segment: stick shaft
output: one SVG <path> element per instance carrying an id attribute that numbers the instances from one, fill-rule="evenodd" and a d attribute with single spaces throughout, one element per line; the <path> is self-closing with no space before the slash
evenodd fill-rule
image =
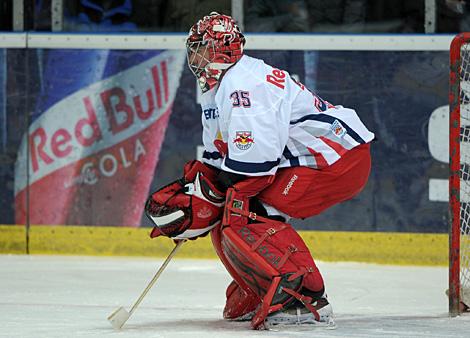
<path id="1" fill-rule="evenodd" d="M 129 313 L 129 318 L 135 310 L 152 287 L 160 276 L 171 260 L 176 253 L 178 252 L 185 240 L 180 240 L 170 253 L 159 269 L 154 276 L 147 286 L 138 299 L 132 307 Z"/>

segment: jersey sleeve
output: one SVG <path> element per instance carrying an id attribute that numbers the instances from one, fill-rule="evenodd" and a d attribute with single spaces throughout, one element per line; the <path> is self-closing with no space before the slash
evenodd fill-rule
<path id="1" fill-rule="evenodd" d="M 215 100 L 215 90 L 212 90 L 201 95 L 201 103 L 202 115 L 201 117 L 203 129 L 202 135 L 204 148 L 202 155 L 202 161 L 217 168 L 221 168 L 222 162 L 222 156 L 214 144 L 214 140 L 218 138 L 219 131 L 218 122 L 219 112 Z"/>
<path id="2" fill-rule="evenodd" d="M 251 176 L 273 175 L 277 171 L 288 136 L 288 123 L 285 118 L 282 118 L 283 100 L 282 96 L 275 95 L 265 87 L 263 83 L 252 81 L 247 80 L 227 84 L 218 91 L 216 97 L 217 106 L 224 112 L 220 114 L 220 125 L 228 146 L 228 153 L 223 160 L 221 169 L 226 171 Z"/>

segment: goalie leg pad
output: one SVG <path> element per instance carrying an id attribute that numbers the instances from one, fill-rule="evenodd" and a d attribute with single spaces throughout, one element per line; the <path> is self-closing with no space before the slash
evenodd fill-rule
<path id="1" fill-rule="evenodd" d="M 233 266 L 231 264 L 223 252 L 221 245 L 221 226 L 217 225 L 211 232 L 211 241 L 218 256 L 225 267 L 234 280 L 228 287 L 226 291 L 226 304 L 223 313 L 224 319 L 236 320 L 240 320 L 252 312 L 257 308 L 261 301 L 258 295 L 256 295 L 244 281 Z"/>
<path id="2" fill-rule="evenodd" d="M 273 312 L 280 310 L 293 303 L 296 299 L 306 303 L 311 303 L 311 298 L 300 294 L 303 287 L 313 290 L 323 289 L 323 280 L 303 240 L 289 224 L 265 219 L 267 222 L 229 226 L 222 229 L 222 251 L 231 265 L 255 294 L 259 296 L 263 301 L 252 321 L 252 327 L 256 329 L 261 328 L 267 315 Z"/>

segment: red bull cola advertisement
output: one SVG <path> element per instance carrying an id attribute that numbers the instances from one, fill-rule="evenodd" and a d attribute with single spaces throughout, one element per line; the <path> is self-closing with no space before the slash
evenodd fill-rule
<path id="1" fill-rule="evenodd" d="M 92 51 L 52 50 L 46 54 L 40 92 L 28 131 L 23 137 L 19 150 L 15 170 L 15 223 L 24 225 L 28 211 L 30 224 L 139 226 L 144 205 L 157 164 L 183 67 L 185 55 L 183 51 L 143 51 L 139 53 L 122 51 L 96 50 Z"/>

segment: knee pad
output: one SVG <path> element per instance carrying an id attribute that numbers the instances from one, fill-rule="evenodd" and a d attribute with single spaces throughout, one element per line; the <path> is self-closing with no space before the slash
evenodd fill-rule
<path id="1" fill-rule="evenodd" d="M 310 297 L 301 294 L 302 288 L 317 290 L 323 288 L 323 280 L 308 249 L 302 239 L 290 224 L 277 221 L 258 216 L 248 210 L 248 200 L 237 200 L 236 191 L 229 191 L 225 208 L 223 224 L 221 235 L 221 249 L 226 259 L 248 287 L 262 300 L 262 304 L 253 318 L 252 327 L 256 329 L 261 327 L 268 314 L 282 309 L 297 300 L 310 303 Z"/>

